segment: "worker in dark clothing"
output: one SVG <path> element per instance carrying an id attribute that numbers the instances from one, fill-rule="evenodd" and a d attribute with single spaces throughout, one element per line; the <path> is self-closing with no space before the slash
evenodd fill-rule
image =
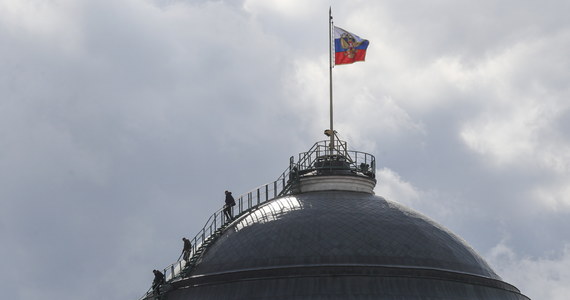
<path id="1" fill-rule="evenodd" d="M 230 192 L 226 190 L 225 193 L 226 198 L 225 196 L 224 214 L 226 218 L 226 221 L 228 221 L 232 219 L 233 218 L 232 213 L 232 207 L 236 205 L 235 200 Z"/>
<path id="2" fill-rule="evenodd" d="M 190 242 L 187 238 L 183 237 L 182 239 L 184 243 L 183 250 L 183 257 L 184 261 L 188 262 L 189 258 L 189 257 L 191 253 L 192 246 Z"/>
<path id="3" fill-rule="evenodd" d="M 153 270 L 154 276 L 155 276 L 152 285 L 152 289 L 155 294 L 158 295 L 160 294 L 160 286 L 165 283 L 165 277 L 163 273 L 158 270 Z"/>

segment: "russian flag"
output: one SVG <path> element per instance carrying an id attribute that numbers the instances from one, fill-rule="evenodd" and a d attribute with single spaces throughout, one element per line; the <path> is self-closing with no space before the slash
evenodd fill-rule
<path id="1" fill-rule="evenodd" d="M 334 37 L 335 59 L 335 65 L 346 64 L 351 64 L 358 61 L 365 61 L 366 50 L 370 41 L 362 39 L 356 35 L 349 32 L 341 28 L 334 26 L 334 31 L 333 35 Z"/>

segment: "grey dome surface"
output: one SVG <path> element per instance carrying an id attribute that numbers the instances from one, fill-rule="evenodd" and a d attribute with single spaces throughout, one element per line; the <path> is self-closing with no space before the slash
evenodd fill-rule
<path id="1" fill-rule="evenodd" d="M 479 255 L 461 239 L 444 228 L 426 217 L 403 206 L 372 194 L 346 191 L 324 191 L 307 193 L 283 197 L 269 202 L 232 223 L 214 244 L 210 246 L 192 272 L 192 276 L 300 266 L 375 266 L 440 270 L 483 277 L 495 280 L 501 280 Z"/>
<path id="2" fill-rule="evenodd" d="M 515 287 L 503 281 L 467 243 L 430 219 L 401 205 L 372 194 L 376 180 L 368 165 L 374 170 L 375 161 L 372 155 L 355 152 L 347 160 L 348 155 L 326 155 L 327 151 L 332 151 L 333 145 L 326 142 L 314 144 L 309 152 L 300 154 L 298 163 L 290 160 L 290 172 L 273 183 L 273 194 L 277 196 L 277 184 L 281 183 L 283 188 L 280 194 L 285 196 L 271 200 L 267 198 L 270 185 L 265 185 L 266 202 L 244 211 L 241 201 L 238 207 L 239 217 L 219 227 L 213 225 L 223 216 L 213 215 L 213 222 L 208 221 L 210 237 L 206 238 L 208 226 L 201 232 L 198 241 L 203 241 L 181 274 L 166 285 L 167 291 L 161 296 L 161 300 L 216 299 L 281 299 L 312 300 L 316 299 L 343 300 L 347 299 L 416 300 L 530 300 Z M 254 198 L 252 193 L 247 193 L 248 209 Z M 261 189 L 257 189 L 256 198 L 259 203 Z"/>

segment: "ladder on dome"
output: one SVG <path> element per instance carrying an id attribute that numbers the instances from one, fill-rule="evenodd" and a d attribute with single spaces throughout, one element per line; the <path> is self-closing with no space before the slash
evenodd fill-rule
<path id="1" fill-rule="evenodd" d="M 232 207 L 232 212 L 235 213 L 233 220 L 237 219 L 271 200 L 300 192 L 298 188 L 301 177 L 331 173 L 338 170 L 350 172 L 358 176 L 375 177 L 375 159 L 373 155 L 362 152 L 348 150 L 346 142 L 336 139 L 332 148 L 328 140 L 317 142 L 306 152 L 300 153 L 296 164 L 293 155 L 290 159 L 289 167 L 281 174 L 277 180 L 259 187 L 239 196 L 236 202 L 236 206 Z M 223 212 L 223 207 L 209 217 L 204 226 L 191 241 L 192 246 L 190 259 L 186 264 L 181 255 L 176 262 L 163 269 L 166 283 L 161 290 L 166 292 L 170 283 L 176 279 L 188 277 L 206 251 L 217 239 L 232 222 L 226 222 Z M 155 295 L 150 287 L 147 292 L 140 300 L 160 299 L 160 295 Z"/>

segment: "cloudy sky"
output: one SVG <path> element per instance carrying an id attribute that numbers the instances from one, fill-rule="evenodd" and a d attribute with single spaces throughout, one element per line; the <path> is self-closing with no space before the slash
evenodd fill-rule
<path id="1" fill-rule="evenodd" d="M 0 0 L 0 253 L 2 298 L 19 300 L 48 299 L 138 299 L 151 284 L 153 268 L 164 268 L 180 255 L 182 236 L 193 236 L 222 202 L 225 188 L 239 195 L 276 178 L 288 165 L 289 156 L 308 150 L 328 126 L 328 8 L 332 5 L 335 24 L 371 41 L 365 62 L 334 68 L 335 128 L 352 148 L 374 154 L 378 161 L 376 193 L 425 214 L 460 235 L 480 253 L 504 279 L 533 299 L 565 300 L 570 292 L 570 28 L 568 0 L 477 1 L 457 0 L 420 1 L 362 0 L 352 1 L 256 0 L 224 1 L 178 0 Z"/>

